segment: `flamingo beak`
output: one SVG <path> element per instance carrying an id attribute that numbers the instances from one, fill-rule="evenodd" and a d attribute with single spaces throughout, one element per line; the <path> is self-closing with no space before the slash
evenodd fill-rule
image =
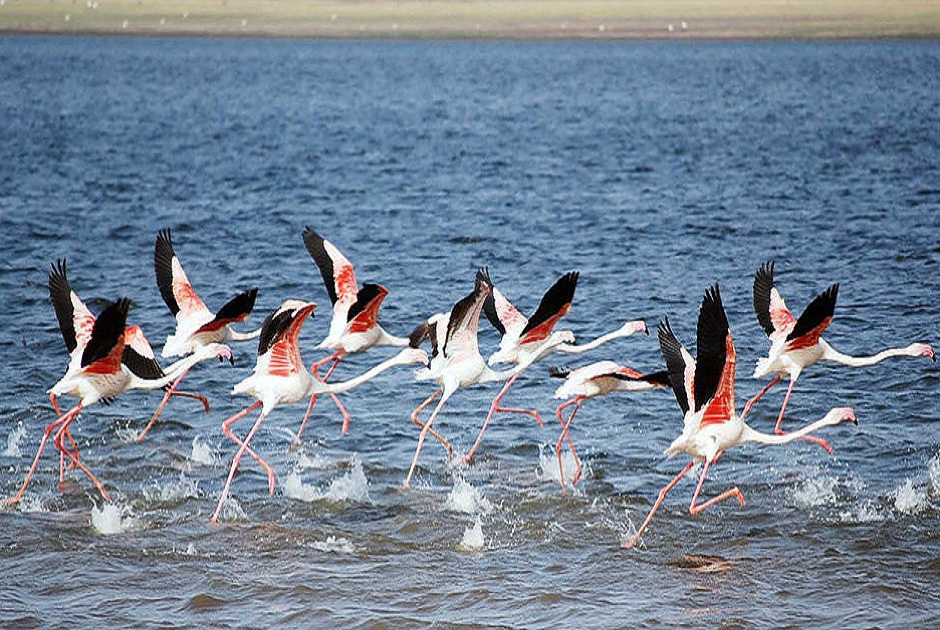
<path id="1" fill-rule="evenodd" d="M 936 360 L 935 355 L 933 348 L 929 345 L 925 345 L 923 352 L 922 351 L 923 356 L 928 356 L 935 364 Z"/>
<path id="2" fill-rule="evenodd" d="M 858 427 L 858 421 L 853 409 L 848 408 L 844 415 L 845 420 L 849 420 Z"/>

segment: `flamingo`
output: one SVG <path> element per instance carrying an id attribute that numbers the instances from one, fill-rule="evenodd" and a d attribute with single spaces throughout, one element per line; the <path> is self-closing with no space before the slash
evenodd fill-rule
<path id="1" fill-rule="evenodd" d="M 491 355 L 488 361 L 489 366 L 505 363 L 535 362 L 553 353 L 579 354 L 590 351 L 611 340 L 632 335 L 637 332 L 647 332 L 646 324 L 641 320 L 627 322 L 617 330 L 599 337 L 588 343 L 580 345 L 567 344 L 549 345 L 542 343 L 551 333 L 556 323 L 570 310 L 579 275 L 576 270 L 563 275 L 546 291 L 533 315 L 528 319 L 506 299 L 495 286 L 484 303 L 484 313 L 493 327 L 502 335 L 499 350 Z M 522 372 L 509 378 L 494 399 L 475 443 L 464 458 L 465 463 L 470 462 L 494 413 L 521 413 L 533 417 L 541 428 L 544 424 L 537 410 L 500 407 L 502 399 Z"/>
<path id="2" fill-rule="evenodd" d="M 389 290 L 378 284 L 365 284 L 359 289 L 355 276 L 353 266 L 337 247 L 307 225 L 303 233 L 305 247 L 320 271 L 333 308 L 333 312 L 328 335 L 316 348 L 332 350 L 332 354 L 312 364 L 311 369 L 316 375 L 318 368 L 332 361 L 331 365 L 322 380 L 327 381 L 345 354 L 362 352 L 374 346 L 407 347 L 410 339 L 389 334 L 377 323 L 378 311 Z M 347 434 L 350 416 L 337 397 L 330 395 L 343 417 L 342 434 Z M 300 428 L 294 440 L 299 440 L 318 397 L 312 396 Z"/>
<path id="3" fill-rule="evenodd" d="M 402 488 L 408 490 L 426 434 L 431 433 L 452 453 L 449 443 L 434 432 L 431 426 L 446 402 L 458 389 L 489 382 L 497 382 L 513 377 L 529 366 L 541 354 L 535 351 L 511 369 L 495 372 L 487 366 L 479 352 L 477 335 L 480 315 L 487 297 L 492 292 L 492 283 L 486 268 L 477 272 L 474 290 L 455 304 L 449 313 L 438 313 L 420 325 L 411 335 L 411 343 L 417 347 L 426 337 L 430 339 L 432 350 L 431 362 L 426 370 L 421 370 L 416 374 L 417 380 L 433 380 L 439 385 L 438 389 L 415 409 L 411 416 L 412 422 L 422 427 L 411 467 Z M 562 343 L 573 343 L 575 337 L 568 331 L 550 333 L 542 342 L 546 349 Z M 417 415 L 432 402 L 439 394 L 441 398 L 426 423 L 421 423 Z"/>
<path id="4" fill-rule="evenodd" d="M 684 416 L 684 430 L 664 452 L 669 457 L 681 453 L 691 456 L 692 460 L 673 480 L 662 489 L 650 512 L 636 533 L 624 546 L 630 549 L 634 546 L 668 493 L 692 468 L 696 462 L 705 462 L 689 508 L 690 514 L 696 515 L 713 505 L 729 498 L 736 498 L 741 506 L 745 505 L 744 496 L 736 486 L 698 505 L 697 501 L 710 466 L 718 460 L 727 449 L 750 442 L 768 445 L 786 444 L 819 429 L 849 421 L 858 424 L 854 411 L 847 407 L 833 408 L 821 419 L 791 433 L 780 435 L 765 434 L 750 428 L 736 412 L 734 392 L 736 357 L 732 336 L 721 300 L 718 283 L 706 290 L 700 309 L 697 328 L 697 359 L 693 358 L 675 337 L 667 318 L 659 323 L 658 332 L 661 350 L 667 366 L 669 380 Z"/>
<path id="5" fill-rule="evenodd" d="M 176 319 L 176 329 L 174 334 L 168 336 L 162 350 L 162 357 L 168 357 L 188 355 L 200 347 L 210 343 L 239 342 L 254 339 L 260 334 L 260 329 L 246 333 L 237 332 L 229 326 L 234 323 L 246 321 L 253 308 L 259 289 L 253 288 L 239 294 L 228 302 L 213 315 L 191 285 L 175 252 L 170 228 L 158 232 L 154 252 L 154 265 L 157 284 L 164 301 Z M 189 370 L 185 370 L 179 373 L 178 379 L 171 384 L 168 395 L 172 395 Z M 138 443 L 145 437 L 156 418 L 154 417 L 137 439 Z"/>
<path id="6" fill-rule="evenodd" d="M 576 484 L 582 472 L 582 466 L 569 435 L 569 429 L 576 414 L 585 400 L 617 391 L 642 392 L 669 386 L 668 373 L 664 371 L 647 374 L 642 374 L 628 367 L 609 360 L 596 362 L 573 370 L 554 368 L 550 368 L 549 373 L 551 377 L 566 378 L 565 382 L 556 390 L 553 398 L 567 400 L 556 408 L 556 415 L 562 427 L 562 432 L 556 444 L 556 454 L 558 459 L 562 492 L 566 495 L 566 490 L 562 460 L 562 442 L 567 438 L 577 466 L 577 471 L 572 481 L 572 485 Z M 574 407 L 567 421 L 563 420 L 562 411 L 573 404 Z"/>
<path id="7" fill-rule="evenodd" d="M 241 458 L 246 452 L 262 466 L 268 475 L 269 492 L 273 494 L 275 486 L 275 474 L 273 468 L 248 445 L 265 418 L 276 406 L 297 402 L 309 396 L 321 393 L 341 393 L 354 388 L 393 366 L 415 363 L 427 363 L 428 357 L 424 351 L 416 348 L 406 348 L 393 357 L 373 367 L 359 376 L 343 382 L 326 384 L 313 377 L 304 367 L 298 344 L 299 335 L 304 322 L 316 307 L 315 303 L 287 299 L 277 310 L 265 319 L 260 336 L 257 361 L 252 375 L 235 385 L 232 394 L 248 394 L 258 400 L 222 422 L 223 433 L 239 446 L 234 458 L 216 510 L 210 522 L 217 523 Z M 235 435 L 230 428 L 233 423 L 244 417 L 260 405 L 263 410 L 244 440 Z"/>
<path id="8" fill-rule="evenodd" d="M 75 374 L 81 367 L 81 358 L 89 339 L 95 318 L 71 286 L 68 279 L 67 260 L 61 259 L 52 265 L 48 283 L 50 295 L 65 344 L 70 355 L 69 374 Z M 121 362 L 137 376 L 144 379 L 152 380 L 164 377 L 167 371 L 176 373 L 178 362 L 168 367 L 166 371 L 157 362 L 152 349 L 141 328 L 135 325 L 125 328 L 125 347 Z M 210 410 L 207 398 L 193 393 L 168 389 L 163 399 L 141 435 L 137 439 L 138 443 L 160 415 L 171 396 L 192 398 L 201 401 L 207 414 Z M 49 395 L 57 416 L 62 414 L 55 395 Z M 61 466 L 64 462 L 64 453 L 60 460 L 60 478 L 62 474 Z M 79 456 L 77 449 L 72 441 L 74 455 Z M 71 436 L 67 431 L 65 436 L 71 440 Z"/>
<path id="9" fill-rule="evenodd" d="M 903 348 L 891 348 L 868 357 L 852 357 L 837 351 L 828 343 L 821 336 L 831 323 L 835 308 L 839 284 L 833 284 L 811 301 L 798 319 L 790 313 L 774 282 L 774 260 L 763 264 L 755 274 L 753 285 L 753 306 L 758 320 L 771 342 L 771 346 L 768 356 L 758 360 L 753 376 L 757 378 L 772 374 L 777 375 L 746 404 L 745 412 L 785 376 L 789 378 L 789 385 L 775 425 L 775 434 L 783 434 L 781 425 L 787 405 L 794 387 L 803 370 L 821 360 L 827 360 L 855 367 L 873 365 L 889 357 L 902 356 L 920 357 L 925 356 L 935 360 L 933 348 L 927 344 L 913 343 Z M 817 443 L 832 455 L 832 450 L 827 441 L 808 435 L 805 439 Z"/>
<path id="10" fill-rule="evenodd" d="M 129 334 L 125 325 L 130 302 L 127 298 L 123 298 L 109 304 L 91 324 L 91 330 L 77 363 L 78 368 L 71 368 L 48 392 L 53 398 L 66 394 L 80 399 L 76 405 L 47 426 L 27 476 L 16 495 L 6 501 L 10 505 L 20 501 L 36 468 L 46 443 L 54 431 L 53 442 L 59 451 L 71 460 L 72 466 L 80 469 L 89 477 L 105 500 L 111 500 L 102 484 L 81 461 L 77 455 L 66 448 L 62 440 L 70 434 L 69 426 L 82 410 L 99 401 L 107 402 L 124 392 L 134 389 L 150 390 L 161 389 L 177 378 L 179 373 L 210 355 L 231 359 L 231 352 L 227 346 L 220 344 L 208 344 L 178 364 L 175 370 L 157 379 L 140 378 L 123 362 Z M 85 336 L 87 320 L 78 319 L 81 323 L 77 336 Z M 69 324 L 76 320 L 68 320 Z"/>

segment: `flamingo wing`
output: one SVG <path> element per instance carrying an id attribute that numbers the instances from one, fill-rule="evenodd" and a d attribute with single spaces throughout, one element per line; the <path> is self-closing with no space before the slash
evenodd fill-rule
<path id="1" fill-rule="evenodd" d="M 230 324 L 245 321 L 248 317 L 253 309 L 259 288 L 256 287 L 241 293 L 221 307 L 213 319 L 198 329 L 194 334 L 209 332 L 218 330 Z"/>
<path id="2" fill-rule="evenodd" d="M 171 230 L 165 229 L 159 232 L 156 240 L 154 254 L 154 265 L 157 283 L 162 297 L 173 315 L 180 321 L 196 314 L 203 318 L 207 315 L 211 317 L 211 313 L 191 285 L 173 248 Z"/>
<path id="3" fill-rule="evenodd" d="M 795 325 L 786 338 L 787 350 L 797 350 L 815 345 L 824 331 L 828 328 L 831 323 L 837 299 L 839 284 L 837 283 L 830 286 L 814 299 L 810 303 L 796 321 Z"/>
<path id="4" fill-rule="evenodd" d="M 139 326 L 134 325 L 125 328 L 125 344 L 121 361 L 133 374 L 142 379 L 154 380 L 164 377 L 165 373 L 157 361 L 151 346 Z"/>
<path id="5" fill-rule="evenodd" d="M 107 306 L 96 320 L 89 341 L 82 354 L 81 367 L 87 372 L 99 374 L 113 374 L 120 370 L 121 360 L 125 343 L 124 332 L 130 300 L 126 298 L 122 298 Z"/>
<path id="6" fill-rule="evenodd" d="M 777 332 L 791 328 L 796 320 L 789 310 L 775 285 L 773 276 L 775 261 L 772 260 L 764 263 L 755 274 L 753 285 L 753 307 L 758 320 L 765 333 L 769 336 Z"/>
<path id="7" fill-rule="evenodd" d="M 727 356 L 726 340 L 729 334 L 729 324 L 722 303 L 718 283 L 707 289 L 701 305 L 697 327 L 697 343 L 696 366 L 694 380 L 694 389 L 695 411 L 699 411 L 715 397 L 721 382 Z"/>
<path id="8" fill-rule="evenodd" d="M 382 285 L 365 283 L 357 295 L 356 300 L 350 307 L 347 313 L 347 325 L 346 329 L 348 333 L 356 333 L 369 331 L 377 325 L 378 312 L 384 299 L 388 294 L 388 290 Z"/>
<path id="9" fill-rule="evenodd" d="M 579 272 L 575 271 L 564 274 L 550 287 L 543 296 L 538 307 L 530 318 L 520 334 L 520 343 L 532 343 L 542 341 L 550 335 L 555 325 L 560 318 L 567 314 L 570 309 L 579 277 Z"/>
<path id="10" fill-rule="evenodd" d="M 335 310 L 338 303 L 348 306 L 356 302 L 358 288 L 353 267 L 349 260 L 343 255 L 341 251 L 307 225 L 303 233 L 304 244 L 309 254 L 319 269 L 332 304 Z"/>
<path id="11" fill-rule="evenodd" d="M 484 301 L 493 289 L 486 269 L 482 269 L 477 272 L 474 290 L 455 304 L 450 313 L 446 329 L 446 334 L 442 350 L 445 357 L 451 357 L 463 352 L 478 352 L 478 345 L 477 336 L 479 317 Z"/>
<path id="12" fill-rule="evenodd" d="M 689 411 L 690 401 L 694 401 L 693 390 L 693 377 L 696 371 L 696 362 L 678 340 L 671 328 L 667 317 L 659 323 L 657 329 L 661 352 L 666 363 L 669 384 L 671 385 L 681 410 L 685 414 Z"/>
<path id="13" fill-rule="evenodd" d="M 268 374 L 276 376 L 288 376 L 304 369 L 300 354 L 298 341 L 302 326 L 307 317 L 313 310 L 314 306 L 310 304 L 296 308 L 292 305 L 284 305 L 265 319 L 260 333 L 258 354 L 259 358 L 267 355 L 266 370 Z"/>
<path id="14" fill-rule="evenodd" d="M 526 325 L 528 321 L 497 288 L 493 287 L 491 294 L 485 298 L 483 312 L 490 323 L 503 337 L 508 333 L 518 335 Z"/>
<path id="15" fill-rule="evenodd" d="M 57 261 L 52 266 L 48 282 L 50 297 L 54 307 L 61 332 L 69 353 L 73 352 L 77 346 L 85 347 L 90 339 L 95 321 L 94 317 L 86 306 L 72 289 L 67 277 L 67 264 L 65 258 Z"/>

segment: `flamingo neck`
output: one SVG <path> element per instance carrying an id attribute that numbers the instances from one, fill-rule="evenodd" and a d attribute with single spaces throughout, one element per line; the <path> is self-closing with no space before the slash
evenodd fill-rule
<path id="1" fill-rule="evenodd" d="M 380 334 L 378 339 L 374 345 L 379 346 L 408 347 L 410 342 L 408 338 L 395 336 L 390 334 L 381 327 L 377 326 Z"/>
<path id="2" fill-rule="evenodd" d="M 401 365 L 405 362 L 400 352 L 399 354 L 374 366 L 360 375 L 351 379 L 344 381 L 327 384 L 321 382 L 315 379 L 311 379 L 310 388 L 308 395 L 324 393 L 342 393 L 350 390 L 374 378 L 386 370 L 397 365 Z"/>
<path id="3" fill-rule="evenodd" d="M 261 328 L 246 333 L 242 333 L 234 330 L 227 327 L 228 333 L 226 336 L 226 340 L 235 342 L 248 341 L 259 337 L 261 333 Z"/>
<path id="4" fill-rule="evenodd" d="M 609 341 L 630 336 L 636 331 L 622 327 L 621 328 L 598 337 L 588 343 L 575 345 L 576 344 L 562 344 L 556 347 L 555 351 L 569 354 L 581 354 L 592 350 Z"/>
<path id="5" fill-rule="evenodd" d="M 874 355 L 861 357 L 856 357 L 844 354 L 836 350 L 821 338 L 819 341 L 823 349 L 823 357 L 824 359 L 855 367 L 863 367 L 876 364 L 888 358 L 899 356 L 918 356 L 919 353 L 912 350 L 911 347 L 901 348 L 892 348 L 884 350 Z"/>
<path id="6" fill-rule="evenodd" d="M 738 443 L 745 443 L 749 442 L 766 445 L 784 445 L 799 439 L 816 431 L 822 428 L 835 425 L 839 421 L 834 421 L 828 416 L 809 424 L 797 430 L 781 435 L 768 434 L 753 429 L 744 422 L 743 429 Z"/>

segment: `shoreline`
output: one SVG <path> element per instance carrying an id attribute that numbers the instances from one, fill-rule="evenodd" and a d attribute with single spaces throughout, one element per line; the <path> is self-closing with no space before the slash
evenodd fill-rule
<path id="1" fill-rule="evenodd" d="M 0 0 L 0 35 L 59 35 L 301 39 L 423 40 L 616 41 L 682 41 L 939 39 L 940 35 L 940 3 L 930 0 L 897 0 L 889 6 L 882 0 L 679 0 L 665 3 L 654 0 L 360 0 L 353 2 L 338 0 L 147 0 Z"/>

